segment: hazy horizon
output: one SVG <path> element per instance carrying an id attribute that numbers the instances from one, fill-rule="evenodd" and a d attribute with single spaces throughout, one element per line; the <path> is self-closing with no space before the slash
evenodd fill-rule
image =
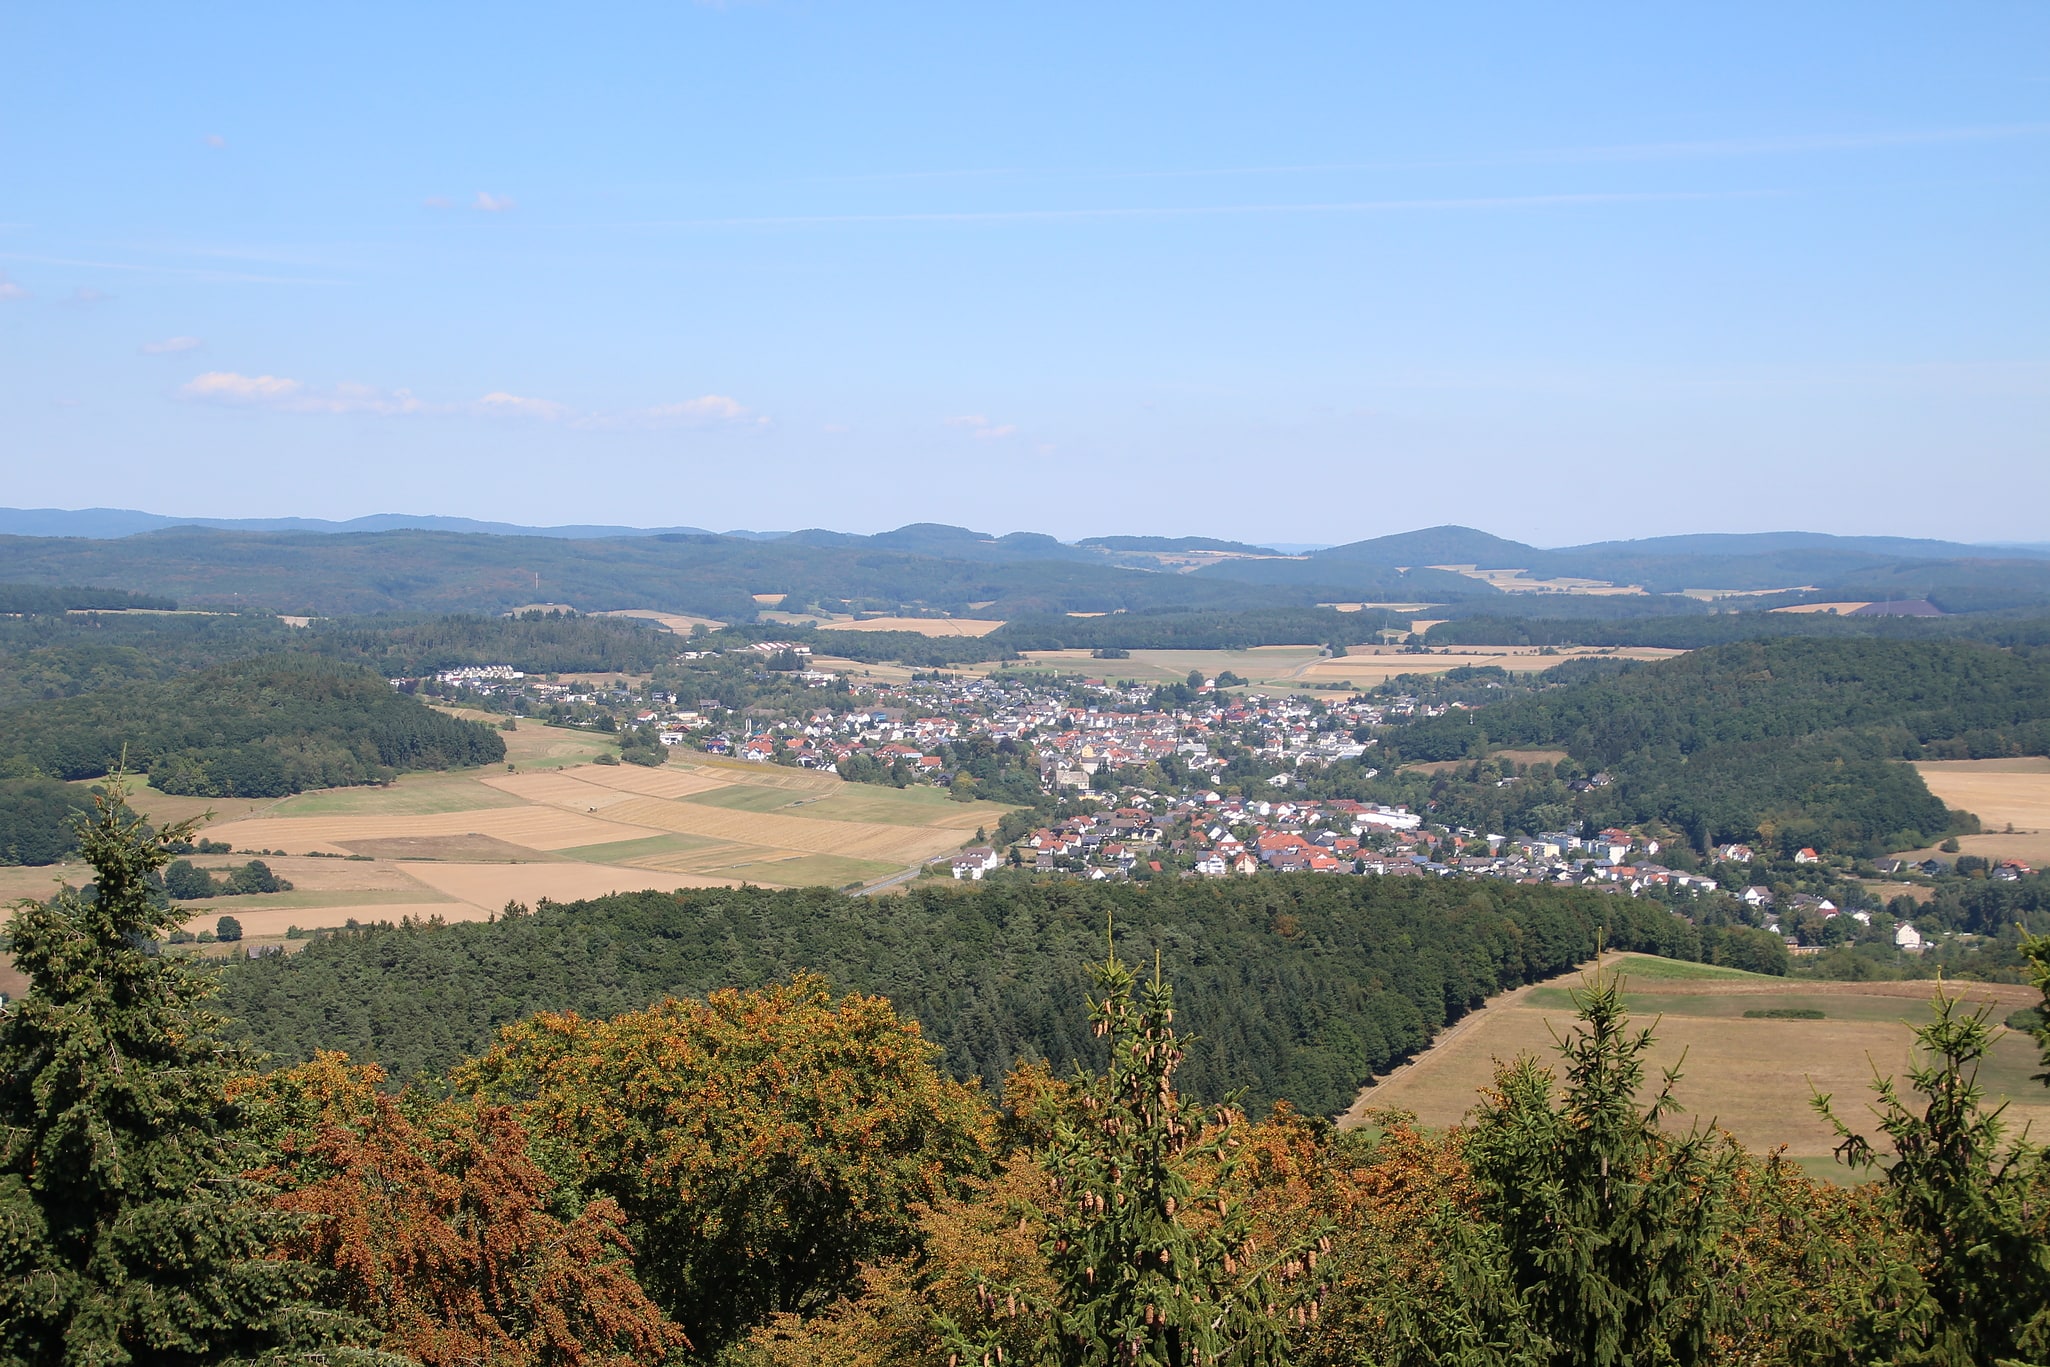
<path id="1" fill-rule="evenodd" d="M 918 520 L 1082 537 L 1128 533 L 1332 545 L 1450 521 L 1543 547 L 1681 533 L 1800 529 L 1983 542 L 2042 542 L 2050 458 L 2050 272 L 2041 240 L 2050 136 L 2050 10 L 1739 6 L 1711 12 L 1039 7 L 1016 13 L 895 5 L 629 6 L 590 17 L 545 9 L 208 10 L 23 10 L 0 106 L 0 408 L 10 504 L 207 510 L 190 516 L 356 518 L 404 505 L 500 523 L 885 530 Z"/>

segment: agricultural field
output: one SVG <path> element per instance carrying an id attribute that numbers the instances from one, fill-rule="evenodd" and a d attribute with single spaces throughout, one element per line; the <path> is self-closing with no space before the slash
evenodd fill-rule
<path id="1" fill-rule="evenodd" d="M 1437 674 L 1461 667 L 1494 665 L 1515 673 L 1543 672 L 1576 658 L 1591 656 L 1640 660 L 1664 659 L 1684 652 L 1675 650 L 1566 648 L 1542 655 L 1537 647 L 1469 647 L 1419 654 L 1398 647 L 1354 646 L 1345 656 L 1325 658 L 1317 645 L 1255 647 L 1247 650 L 1133 650 L 1128 659 L 1098 660 L 1086 649 L 1026 652 L 1026 661 L 974 666 L 976 671 L 1010 670 L 1080 672 L 1108 679 L 1134 679 L 1149 682 L 1179 682 L 1195 669 L 1212 678 L 1224 671 L 1236 672 L 1256 688 L 1304 691 L 1316 685 L 1348 684 L 1364 690 L 1403 674 Z"/>
<path id="2" fill-rule="evenodd" d="M 2050 865 L 2050 758 L 2032 757 L 2004 759 L 1919 762 L 1915 766 L 1932 792 L 1949 806 L 1964 809 L 1979 817 L 1984 833 L 1959 838 L 1961 852 L 1996 859 L 2019 859 L 2038 867 Z"/>
<path id="3" fill-rule="evenodd" d="M 620 891 L 725 885 L 844 886 L 874 883 L 972 842 L 977 828 L 993 829 L 1005 809 L 995 803 L 956 803 L 936 788 L 897 789 L 845 783 L 832 774 L 681 755 L 658 769 L 587 762 L 611 748 L 604 738 L 527 723 L 507 735 L 509 763 L 487 769 L 405 775 L 387 787 L 327 790 L 260 802 L 215 802 L 224 812 L 203 833 L 234 846 L 234 855 L 195 856 L 194 864 L 215 871 L 241 865 L 254 854 L 294 886 L 290 892 L 192 902 L 190 930 L 210 929 L 223 913 L 237 917 L 249 939 L 268 940 L 288 931 L 407 916 L 481 920 L 511 901 L 574 900 Z M 80 866 L 0 870 L 0 896 L 46 895 L 59 878 L 80 884 L 90 875 Z M 137 808 L 159 821 L 208 806 L 144 789 L 133 796 Z"/>
<path id="4" fill-rule="evenodd" d="M 1635 1017 L 1657 1030 L 1651 1068 L 1681 1065 L 1677 1096 L 1687 1109 L 1677 1125 L 1714 1121 L 1756 1153 L 1781 1144 L 1816 1175 L 1827 1175 L 1835 1136 L 1809 1106 L 1815 1091 L 1832 1094 L 1844 1119 L 1871 1129 L 1866 1105 L 1875 1068 L 1904 1079 L 1912 1042 L 1910 1022 L 1926 1021 L 1933 982 L 1828 982 L 1767 977 L 1638 955 L 1617 955 L 1610 962 L 1626 974 L 1626 998 Z M 1552 1062 L 1555 1039 L 1574 1026 L 1573 990 L 1581 979 L 1570 976 L 1503 995 L 1446 1032 L 1428 1051 L 1362 1093 L 1346 1121 L 1360 1124 L 1371 1109 L 1410 1110 L 1432 1127 L 1454 1124 L 1471 1109 L 1497 1064 L 1527 1052 Z M 2032 1122 L 2038 1134 L 2050 1128 L 2050 1090 L 2030 1079 L 2041 1068 L 2032 1039 L 2008 1032 L 1979 1076 L 1992 1099 L 2011 1101 L 2008 1117 L 2017 1125 Z M 1958 983 L 1951 989 L 1990 1006 L 1995 1022 L 2040 998 L 2027 986 Z M 1820 1011 L 1820 1019 L 1765 1018 L 1748 1012 Z"/>

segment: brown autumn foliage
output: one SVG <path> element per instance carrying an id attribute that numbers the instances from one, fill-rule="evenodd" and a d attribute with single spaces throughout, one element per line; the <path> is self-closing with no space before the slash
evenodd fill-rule
<path id="1" fill-rule="evenodd" d="M 1032 1154 L 1020 1152 L 992 1178 L 972 1180 L 963 1196 L 946 1198 L 917 1211 L 920 1252 L 870 1265 L 863 1270 L 859 1291 L 811 1318 L 781 1313 L 754 1332 L 736 1360 L 751 1367 L 950 1367 L 941 1327 L 945 1322 L 972 1333 L 999 1332 L 1007 1345 L 1007 1361 L 1029 1362 L 1046 1326 L 1023 1300 L 1008 1304 L 991 1301 L 987 1287 L 1014 1288 L 1042 1304 L 1055 1292 L 1039 1248 L 1045 1233 L 1043 1212 L 1052 1198 L 1051 1185 Z"/>
<path id="2" fill-rule="evenodd" d="M 381 1068 L 349 1065 L 345 1055 L 325 1053 L 311 1063 L 252 1082 L 243 1102 L 276 1131 L 277 1161 L 258 1175 L 277 1189 L 277 1205 L 301 1218 L 280 1253 L 332 1271 L 334 1300 L 383 1330 L 382 1349 L 433 1367 L 619 1367 L 656 1361 L 686 1343 L 683 1334 L 640 1289 L 618 1205 L 601 1197 L 564 1218 L 551 1209 L 562 1193 L 529 1155 L 527 1133 L 506 1107 L 398 1099 L 380 1091 Z"/>
<path id="3" fill-rule="evenodd" d="M 994 1112 L 976 1088 L 948 1080 L 936 1068 L 937 1050 L 883 998 L 852 993 L 835 1001 L 823 977 L 801 973 L 790 982 L 748 992 L 717 990 L 701 1001 L 671 999 L 606 1021 L 545 1013 L 505 1028 L 495 1049 L 459 1069 L 453 1081 L 481 1098 L 514 1104 L 583 1192 L 613 1198 L 628 1215 L 643 1282 L 705 1352 L 716 1351 L 777 1313 L 816 1313 L 857 1285 L 862 1265 L 904 1255 L 917 1243 L 916 1211 L 959 1192 L 966 1177 L 987 1171 L 994 1142 Z"/>

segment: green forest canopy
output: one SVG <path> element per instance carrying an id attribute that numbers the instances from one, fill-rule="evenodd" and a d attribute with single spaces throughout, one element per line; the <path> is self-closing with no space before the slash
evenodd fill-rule
<path id="1" fill-rule="evenodd" d="M 1256 1109 L 1285 1096 L 1309 1114 L 1341 1111 L 1367 1079 L 1424 1046 L 1442 1027 L 1502 989 L 1556 974 L 1592 957 L 1598 932 L 1614 947 L 1698 957 L 1698 931 L 1660 906 L 1585 890 L 1292 874 L 1253 881 L 1171 881 L 1116 885 L 1001 878 L 966 887 L 924 888 L 885 905 L 824 890 L 717 889 L 616 895 L 473 924 L 371 928 L 324 937 L 300 953 L 237 964 L 226 972 L 223 1005 L 258 1048 L 289 1064 L 327 1047 L 380 1063 L 400 1079 L 438 1070 L 487 1046 L 498 1028 L 542 1010 L 604 1016 L 725 986 L 756 987 L 814 968 L 840 989 L 882 994 L 920 1023 L 954 1075 L 995 1081 L 1020 1059 L 1099 1062 L 1077 1006 L 1111 917 L 1126 955 L 1153 960 L 1186 991 L 1187 1023 L 1196 1037 L 1182 1077 L 1193 1092 L 1217 1099 L 1242 1086 Z"/>
<path id="2" fill-rule="evenodd" d="M 1563 746 L 1582 765 L 1607 768 L 1616 780 L 1604 813 L 1614 819 L 1665 820 L 1689 832 L 1696 845 L 1774 835 L 1804 843 L 1868 852 L 1911 847 L 1961 826 L 1965 817 L 1947 811 L 1903 760 L 2050 754 L 2050 664 L 2031 655 L 1966 643 L 1807 638 L 1729 644 L 1406 727 L 1392 742 L 1403 760 L 1442 760 L 1482 753 L 1490 747 Z"/>
<path id="3" fill-rule="evenodd" d="M 447 716 L 391 688 L 383 676 L 367 668 L 300 656 L 267 656 L 153 682 L 140 682 L 73 697 L 21 704 L 0 714 L 0 775 L 71 780 L 103 777 L 125 763 L 131 772 L 145 772 L 160 791 L 205 796 L 280 796 L 306 789 L 383 782 L 404 770 L 454 768 L 503 760 L 504 742 L 491 728 Z"/>

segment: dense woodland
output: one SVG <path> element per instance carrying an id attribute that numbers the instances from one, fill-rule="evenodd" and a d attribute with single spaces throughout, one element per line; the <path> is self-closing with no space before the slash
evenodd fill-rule
<path id="1" fill-rule="evenodd" d="M 1719 842 L 1759 840 L 1867 853 L 1916 847 L 1969 824 L 1965 815 L 1947 812 L 1903 760 L 2050 754 L 2050 664 L 2030 654 L 1965 643 L 1798 638 L 1726 645 L 1418 723 L 1398 731 L 1390 746 L 1404 760 L 1440 760 L 1485 754 L 1490 747 L 1564 747 L 1584 772 L 1604 771 L 1613 781 L 1581 801 L 1578 814 L 1593 820 L 1663 821 L 1684 832 L 1699 851 Z"/>
<path id="2" fill-rule="evenodd" d="M 111 800 L 83 832 L 95 884 L 18 910 L 9 931 L 30 989 L 0 1023 L 0 1363 L 206 1364 L 268 1360 L 530 1367 L 664 1362 L 776 1367 L 1386 1364 L 1553 1367 L 1593 1364 L 1979 1364 L 2044 1362 L 2050 1350 L 2050 1161 L 1987 1106 L 1974 1078 L 1993 1038 L 1989 1019 L 1939 997 L 1905 1082 L 1877 1089 L 1869 1113 L 1850 1098 L 1819 1098 L 1860 1187 L 1818 1183 L 1775 1155 L 1750 1155 L 1720 1131 L 1682 1126 L 1685 1074 L 1647 1075 L 1654 1030 L 1629 1019 L 1614 979 L 1590 979 L 1552 1059 L 1506 1060 L 1462 1128 L 1431 1134 L 1399 1114 L 1342 1135 L 1284 1105 L 1259 1115 L 1191 1096 L 1205 963 L 1158 921 L 1125 932 L 1133 958 L 1157 942 L 1160 967 L 1132 968 L 1093 944 L 1052 1011 L 1083 1057 L 1072 1071 L 1029 1064 L 979 1086 L 946 1076 L 944 1053 L 898 1003 L 795 972 L 769 984 L 603 1012 L 552 1010 L 508 1020 L 469 1057 L 399 1093 L 379 1066 L 332 1051 L 270 1072 L 224 1039 L 215 982 L 155 945 L 177 921 L 149 887 L 194 829 L 153 832 Z M 1537 926 L 1440 905 L 1483 949 L 1432 935 L 1419 959 L 1501 984 L 1532 956 Z M 1424 1015 L 1469 984 L 1376 983 Z M 450 938 L 437 931 L 337 941 L 391 951 Z M 2050 1002 L 2050 937 L 2024 946 Z M 1588 933 L 1562 897 L 1557 934 Z M 978 906 L 1014 890 L 984 888 L 948 900 Z M 1278 916 L 1241 887 L 1244 917 Z M 510 918 L 510 929 L 548 925 L 546 910 Z"/>
<path id="3" fill-rule="evenodd" d="M 0 712 L 22 702 L 71 696 L 170 677 L 264 654 L 305 654 L 372 668 L 391 676 L 416 676 L 467 665 L 506 664 L 527 672 L 647 672 L 673 659 L 681 644 L 676 636 L 642 620 L 530 611 L 517 617 L 391 615 L 382 617 L 325 619 L 298 628 L 267 614 L 149 614 L 87 613 L 0 621 Z"/>
<path id="4" fill-rule="evenodd" d="M 142 609 L 168 612 L 178 606 L 173 599 L 121 590 L 86 586 L 53 586 L 0 583 L 0 615 L 46 615 L 91 610 L 123 610 Z"/>
<path id="5" fill-rule="evenodd" d="M 490 727 L 454 719 L 396 691 L 375 671 L 308 656 L 263 656 L 150 683 L 135 683 L 71 697 L 17 705 L 0 713 L 0 775 L 67 780 L 98 778 L 122 768 L 146 775 L 160 791 L 203 796 L 280 796 L 309 788 L 385 782 L 402 770 L 460 767 L 503 760 L 504 742 Z"/>
<path id="6" fill-rule="evenodd" d="M 1284 1097 L 1308 1114 L 1342 1111 L 1361 1087 L 1495 991 L 1557 973 L 1590 956 L 1598 933 L 1613 945 L 1697 956 L 1694 928 L 1657 905 L 1583 890 L 1295 875 L 1246 881 L 1109 885 L 1000 876 L 975 885 L 928 886 L 885 904 L 820 890 L 714 889 L 621 895 L 503 916 L 496 923 L 372 928 L 326 936 L 297 955 L 239 963 L 225 975 L 223 1002 L 256 1046 L 284 1061 L 306 1060 L 318 1048 L 342 1048 L 401 1077 L 439 1070 L 486 1045 L 497 1028 L 541 1010 L 605 1015 L 723 986 L 757 987 L 815 969 L 838 989 L 879 993 L 919 1020 L 953 1076 L 998 1079 L 1020 1060 L 1048 1060 L 1059 1070 L 1100 1056 L 1074 1009 L 1111 919 L 1125 953 L 1161 964 L 1186 991 L 1193 1044 L 1183 1081 L 1212 1100 L 1242 1088 L 1257 1107 Z"/>

